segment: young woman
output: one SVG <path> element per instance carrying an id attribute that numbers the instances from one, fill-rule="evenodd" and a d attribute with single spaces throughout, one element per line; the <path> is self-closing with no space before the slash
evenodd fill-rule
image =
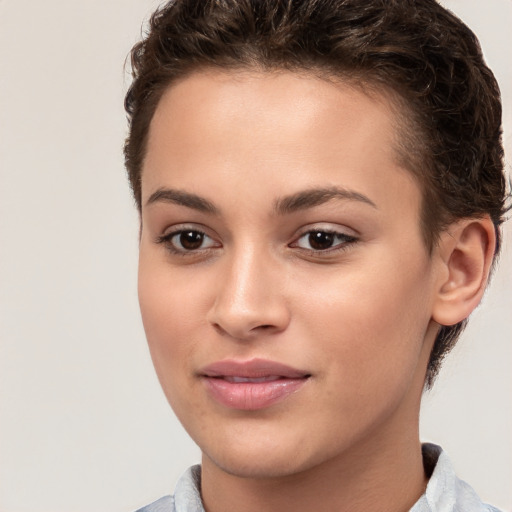
<path id="1" fill-rule="evenodd" d="M 188 470 L 174 492 L 143 511 L 408 511 L 480 511 L 496 509 L 481 503 L 471 487 L 456 478 L 447 457 L 437 445 L 421 445 L 417 429 L 422 390 L 432 385 L 443 359 L 482 297 L 499 244 L 505 201 L 500 98 L 496 80 L 484 63 L 476 38 L 464 24 L 432 0 L 296 0 L 176 0 L 154 14 L 149 33 L 131 52 L 134 80 L 125 100 L 131 126 L 125 149 L 127 169 L 141 217 L 139 295 L 143 321 L 155 368 L 169 403 L 202 452 L 202 464 Z"/>

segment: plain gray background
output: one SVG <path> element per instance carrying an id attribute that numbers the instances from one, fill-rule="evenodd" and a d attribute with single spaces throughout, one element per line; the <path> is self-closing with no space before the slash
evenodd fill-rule
<path id="1" fill-rule="evenodd" d="M 153 372 L 139 316 L 136 292 L 137 218 L 125 176 L 121 152 L 126 126 L 122 103 L 128 80 L 122 66 L 130 47 L 139 39 L 141 23 L 159 3 L 153 0 L 131 0 L 0 0 L 0 512 L 129 512 L 171 491 L 177 478 L 187 466 L 199 460 L 199 452 L 180 427 L 166 403 Z M 512 511 L 512 384 L 510 374 L 512 359 L 512 230 L 509 223 L 500 267 L 487 294 L 458 347 L 450 357 L 433 391 L 425 399 L 422 417 L 422 438 L 444 445 L 459 472 L 488 501 Z M 445 4 L 462 17 L 479 35 L 488 61 L 497 76 L 503 91 L 507 165 L 510 169 L 512 85 L 512 2 L 508 0 L 446 0 Z"/>

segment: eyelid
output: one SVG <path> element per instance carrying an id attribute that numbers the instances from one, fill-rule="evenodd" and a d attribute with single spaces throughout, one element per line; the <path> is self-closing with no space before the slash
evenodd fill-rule
<path id="1" fill-rule="evenodd" d="M 359 232 L 354 229 L 347 226 L 342 225 L 333 223 L 325 222 L 320 222 L 316 223 L 310 224 L 300 227 L 292 238 L 296 239 L 308 233 L 317 231 L 324 232 L 332 233 L 354 238 L 358 238 L 361 236 Z"/>
<path id="2" fill-rule="evenodd" d="M 185 223 L 172 226 L 166 229 L 163 235 L 159 235 L 154 239 L 155 243 L 165 245 L 166 249 L 173 254 L 184 256 L 191 256 L 201 254 L 213 249 L 219 248 L 223 245 L 216 241 L 216 237 L 210 234 L 210 230 L 201 225 L 192 223 Z M 188 249 L 181 249 L 172 243 L 172 240 L 175 236 L 188 231 L 196 232 L 213 241 L 213 244 L 207 247 L 187 250 Z"/>
<path id="3" fill-rule="evenodd" d="M 168 226 L 163 230 L 162 234 L 155 237 L 155 241 L 167 239 L 171 236 L 177 233 L 185 231 L 196 231 L 210 237 L 210 238 L 214 238 L 211 233 L 212 230 L 201 224 L 192 222 L 185 222 Z"/>
<path id="4" fill-rule="evenodd" d="M 359 241 L 360 237 L 359 233 L 352 229 L 326 223 L 319 223 L 302 227 L 296 234 L 289 246 L 315 255 L 325 255 L 346 250 L 351 245 Z M 338 243 L 326 249 L 309 249 L 298 245 L 301 238 L 316 232 L 329 233 L 346 240 Z"/>

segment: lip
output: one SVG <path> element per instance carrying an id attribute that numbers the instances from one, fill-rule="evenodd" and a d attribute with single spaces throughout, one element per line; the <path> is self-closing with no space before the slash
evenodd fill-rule
<path id="1" fill-rule="evenodd" d="M 256 410 L 265 408 L 280 402 L 299 390 L 307 381 L 311 375 L 307 372 L 278 362 L 262 359 L 253 359 L 248 361 L 225 360 L 216 362 L 201 369 L 199 373 L 211 398 L 229 408 L 241 410 Z"/>

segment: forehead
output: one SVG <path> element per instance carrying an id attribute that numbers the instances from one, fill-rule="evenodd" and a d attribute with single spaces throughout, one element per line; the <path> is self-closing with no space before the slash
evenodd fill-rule
<path id="1" fill-rule="evenodd" d="M 397 126 L 394 104 L 385 93 L 363 92 L 362 88 L 340 81 L 330 81 L 308 74 L 289 72 L 219 71 L 208 70 L 194 73 L 171 86 L 162 97 L 151 123 L 142 180 L 143 202 L 159 185 L 197 189 L 200 182 L 208 180 L 211 193 L 224 182 L 234 188 L 249 181 L 253 190 L 259 186 L 266 187 L 270 179 L 276 187 L 285 189 L 315 186 L 336 185 L 358 189 L 367 195 L 390 185 L 388 173 L 400 174 L 400 180 L 411 181 L 410 173 L 401 168 L 396 150 Z"/>
<path id="2" fill-rule="evenodd" d="M 397 119 L 395 104 L 387 88 L 377 92 L 375 87 L 346 81 L 324 79 L 305 72 L 300 73 L 283 71 L 261 72 L 246 70 L 214 70 L 208 69 L 193 73 L 173 84 L 162 96 L 151 123 L 149 138 L 150 142 L 160 135 L 175 134 L 194 143 L 206 132 L 212 137 L 216 135 L 230 138 L 235 135 L 246 136 L 248 146 L 255 136 L 269 135 L 281 147 L 288 142 L 293 142 L 299 137 L 310 136 L 311 142 L 329 142 L 336 138 L 336 130 L 347 128 L 363 143 L 370 139 L 370 125 L 385 135 L 387 148 L 392 149 L 397 131 L 395 127 Z M 359 137 L 366 132 L 367 138 Z M 271 145 L 272 139 L 265 141 Z"/>

